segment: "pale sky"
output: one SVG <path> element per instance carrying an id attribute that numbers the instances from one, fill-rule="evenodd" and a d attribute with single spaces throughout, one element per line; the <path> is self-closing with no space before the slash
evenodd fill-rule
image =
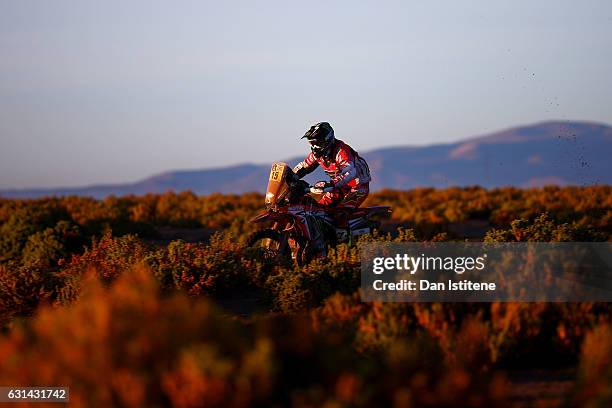
<path id="1" fill-rule="evenodd" d="M 192 1 L 60 1 L 0 0 L 0 188 L 50 187 L 133 181 L 167 170 L 215 167 L 246 162 L 265 163 L 306 153 L 308 147 L 299 138 L 314 121 L 330 121 L 338 136 L 361 151 L 392 145 L 421 145 L 453 141 L 509 127 L 552 119 L 587 120 L 612 124 L 612 1 L 370 1 Z"/>

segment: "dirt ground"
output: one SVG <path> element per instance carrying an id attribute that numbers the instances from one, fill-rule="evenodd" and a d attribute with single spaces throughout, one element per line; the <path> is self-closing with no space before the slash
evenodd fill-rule
<path id="1" fill-rule="evenodd" d="M 571 390 L 575 382 L 576 372 L 575 368 L 571 368 L 552 370 L 523 370 L 511 371 L 506 373 L 511 384 L 511 394 L 510 399 L 513 406 L 520 407 L 554 407 L 563 405 L 567 405 L 565 398 Z"/>

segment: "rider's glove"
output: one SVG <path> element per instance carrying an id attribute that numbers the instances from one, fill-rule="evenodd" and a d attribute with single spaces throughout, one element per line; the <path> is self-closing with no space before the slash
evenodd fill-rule
<path id="1" fill-rule="evenodd" d="M 334 184 L 330 181 L 319 181 L 313 185 L 314 188 L 321 191 L 326 192 L 332 191 L 334 188 Z"/>

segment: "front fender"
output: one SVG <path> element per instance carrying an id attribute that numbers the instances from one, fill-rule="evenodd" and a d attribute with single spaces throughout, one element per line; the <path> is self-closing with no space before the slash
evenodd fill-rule
<path id="1" fill-rule="evenodd" d="M 267 210 L 260 213 L 254 217 L 249 220 L 250 223 L 259 223 L 269 221 L 280 221 L 287 220 L 287 217 L 288 218 L 286 214 L 280 214 L 276 212 L 268 210 Z"/>

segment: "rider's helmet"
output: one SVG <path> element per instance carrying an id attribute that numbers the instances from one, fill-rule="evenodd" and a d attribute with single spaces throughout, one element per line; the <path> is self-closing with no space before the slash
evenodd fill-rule
<path id="1" fill-rule="evenodd" d="M 331 126 L 328 122 L 319 122 L 311 127 L 304 135 L 302 138 L 306 138 L 310 144 L 313 155 L 317 158 L 324 157 L 328 157 L 331 155 L 333 146 L 335 140 L 333 128 Z"/>

